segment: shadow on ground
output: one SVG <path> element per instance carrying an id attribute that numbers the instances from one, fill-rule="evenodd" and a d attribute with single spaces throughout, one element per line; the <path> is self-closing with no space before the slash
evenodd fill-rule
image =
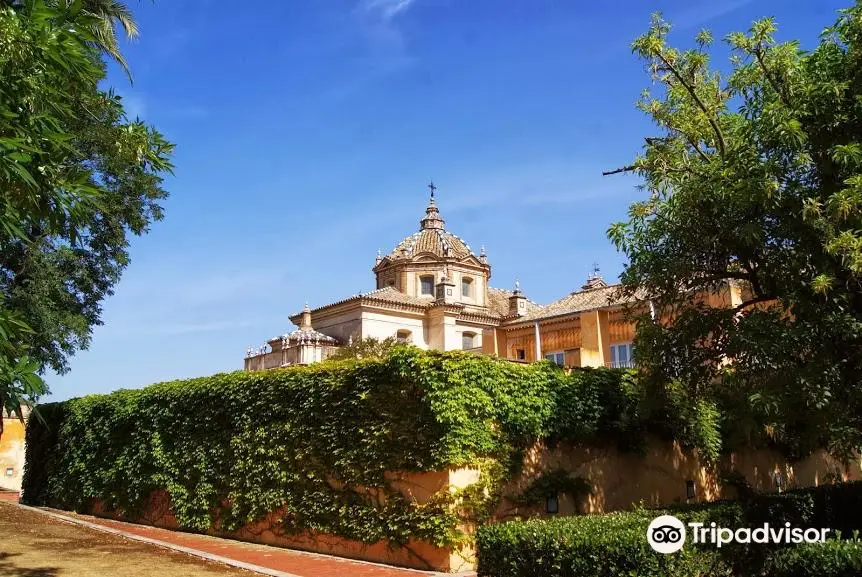
<path id="1" fill-rule="evenodd" d="M 28 568 L 17 565 L 13 558 L 21 556 L 21 553 L 9 553 L 0 551 L 0 576 L 9 577 L 54 577 L 59 575 L 59 569 L 55 567 Z"/>

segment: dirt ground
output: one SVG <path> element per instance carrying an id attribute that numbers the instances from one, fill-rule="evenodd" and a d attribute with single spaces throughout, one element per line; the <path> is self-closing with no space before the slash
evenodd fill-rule
<path id="1" fill-rule="evenodd" d="M 22 509 L 7 503 L 0 502 L 0 577 L 101 577 L 105 576 L 146 577 L 255 577 L 255 573 L 229 567 L 151 545 L 52 519 L 44 515 Z"/>

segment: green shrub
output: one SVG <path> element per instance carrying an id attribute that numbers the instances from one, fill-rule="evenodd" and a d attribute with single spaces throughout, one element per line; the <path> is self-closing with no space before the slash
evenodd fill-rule
<path id="1" fill-rule="evenodd" d="M 91 396 L 40 407 L 48 428 L 35 419 L 30 419 L 24 485 L 25 503 L 86 511 L 97 498 L 108 508 L 135 519 L 154 491 L 167 490 L 181 528 L 203 531 L 217 520 L 228 530 L 256 520 L 285 505 L 288 510 L 282 525 L 292 531 L 311 529 L 369 543 L 384 539 L 400 545 L 413 537 L 443 545 L 461 540 L 449 493 L 422 506 L 407 501 L 387 483 L 386 471 L 432 471 L 479 462 L 512 464 L 527 446 L 552 433 L 566 439 L 589 442 L 605 431 L 624 432 L 643 428 L 631 406 L 632 372 L 601 369 L 567 374 L 548 363 L 525 365 L 459 352 L 423 352 L 411 347 L 395 347 L 383 358 L 331 362 L 260 372 L 237 372 Z M 561 398 L 574 406 L 587 397 L 603 408 L 572 423 L 559 423 Z M 485 515 L 493 503 L 462 504 L 461 510 L 476 510 Z M 609 397 L 623 400 L 602 406 Z M 378 496 L 369 495 L 365 488 L 377 490 Z M 498 495 L 493 486 L 487 494 Z"/>
<path id="2" fill-rule="evenodd" d="M 841 529 L 843 537 L 850 537 L 862 527 L 858 514 L 862 509 L 862 481 L 795 490 L 781 494 L 762 494 L 740 501 L 677 505 L 657 510 L 644 510 L 546 520 L 517 521 L 480 527 L 477 536 L 478 572 L 481 577 L 524 577 L 535 575 L 546 577 L 602 577 L 616 575 L 681 577 L 685 576 L 784 577 L 832 576 L 855 577 L 862 575 L 862 548 L 857 540 L 806 545 L 784 544 L 727 544 L 719 549 L 710 544 L 692 544 L 691 533 L 684 548 L 678 554 L 664 555 L 653 552 L 646 539 L 646 530 L 651 520 L 664 513 L 675 515 L 685 523 L 698 522 L 731 528 L 757 528 L 768 522 L 772 527 L 780 527 L 789 521 L 793 527 Z"/>
<path id="3" fill-rule="evenodd" d="M 665 555 L 652 551 L 645 537 L 647 527 L 656 514 L 652 511 L 642 511 L 504 523 L 480 527 L 477 534 L 478 574 L 483 577 L 526 577 L 536 575 L 547 577 L 609 577 L 626 576 L 649 577 L 695 577 L 701 575 L 714 575 L 714 556 L 692 547 L 685 547 L 677 554 Z"/>
<path id="4" fill-rule="evenodd" d="M 833 540 L 822 544 L 808 544 L 791 547 L 778 551 L 770 563 L 765 575 L 772 577 L 858 577 L 862 574 L 862 542 L 855 540 L 847 540 L 843 541 Z"/>

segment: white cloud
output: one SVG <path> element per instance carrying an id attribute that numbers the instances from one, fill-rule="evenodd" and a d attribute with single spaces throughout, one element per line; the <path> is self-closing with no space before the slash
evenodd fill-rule
<path id="1" fill-rule="evenodd" d="M 379 19 L 384 22 L 389 22 L 396 16 L 401 13 L 406 12 L 415 2 L 415 0 L 363 0 L 358 4 L 358 9 L 363 12 Z"/>

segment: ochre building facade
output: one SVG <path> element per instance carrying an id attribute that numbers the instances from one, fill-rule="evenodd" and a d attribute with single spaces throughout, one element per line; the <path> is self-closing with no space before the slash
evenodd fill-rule
<path id="1" fill-rule="evenodd" d="M 477 256 L 466 242 L 445 228 L 433 191 L 417 232 L 406 237 L 387 255 L 378 254 L 374 265 L 375 289 L 311 309 L 307 306 L 289 319 L 300 328 L 269 340 L 262 347 L 246 350 L 245 370 L 258 370 L 320 361 L 351 341 L 372 337 L 381 340 L 391 337 L 425 349 L 448 350 L 461 349 L 526 362 L 544 358 L 566 367 L 628 367 L 633 363 L 634 324 L 626 312 L 648 312 L 652 305 L 644 295 L 625 296 L 618 285 L 609 285 L 593 273 L 581 288 L 547 305 L 540 305 L 525 297 L 516 281 L 512 291 L 490 286 L 492 268 L 483 246 Z M 729 284 L 725 290 L 708 297 L 720 306 L 733 306 L 741 302 L 737 291 Z"/>

